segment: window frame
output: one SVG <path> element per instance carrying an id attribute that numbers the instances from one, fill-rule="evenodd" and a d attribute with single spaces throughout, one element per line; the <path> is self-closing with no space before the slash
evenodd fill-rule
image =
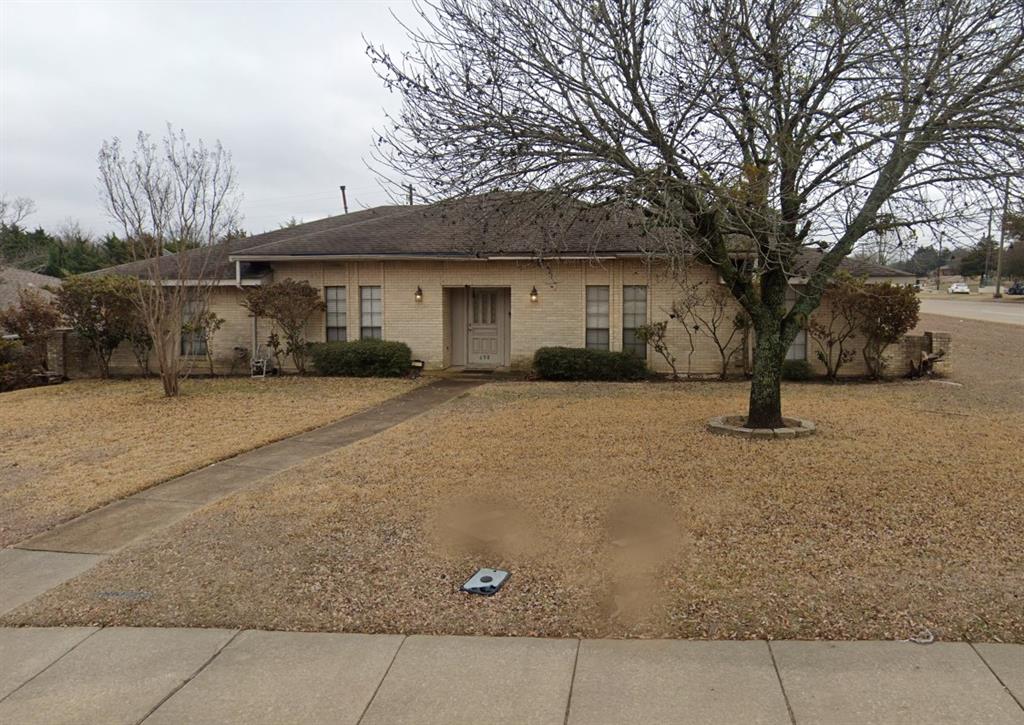
<path id="1" fill-rule="evenodd" d="M 348 329 L 347 320 L 347 287 L 343 285 L 324 286 L 325 316 L 325 340 L 329 342 L 346 342 Z M 334 314 L 336 323 L 339 316 L 344 324 L 340 325 L 331 325 L 331 318 Z M 340 337 L 336 334 L 332 339 L 332 330 L 341 330 Z M 332 302 L 336 306 L 332 312 Z M 330 298 L 333 292 L 334 299 Z M 340 290 L 340 299 L 338 299 Z"/>
<path id="2" fill-rule="evenodd" d="M 807 328 L 801 327 L 794 339 L 791 343 L 786 352 L 785 361 L 807 361 L 808 343 Z M 793 307 L 798 300 L 799 293 L 795 287 L 788 285 L 785 291 L 785 301 L 787 311 Z M 798 352 L 802 348 L 802 355 Z"/>
<path id="3" fill-rule="evenodd" d="M 647 324 L 648 306 L 648 285 L 623 285 L 622 300 L 622 350 L 644 360 L 648 358 L 648 345 L 644 342 L 640 342 L 635 339 L 635 332 L 638 327 Z M 627 290 L 642 290 L 642 299 L 627 299 Z M 642 311 L 627 311 L 627 304 L 642 303 Z M 627 326 L 627 316 L 631 316 L 632 326 Z"/>
<path id="4" fill-rule="evenodd" d="M 383 321 L 383 294 L 381 285 L 366 285 L 359 287 L 360 291 L 360 339 L 382 339 Z M 376 290 L 376 297 L 372 296 Z M 369 292 L 370 297 L 366 298 Z M 366 307 L 369 302 L 369 309 Z"/>
<path id="5" fill-rule="evenodd" d="M 208 343 L 203 329 L 199 328 L 186 332 L 183 327 L 197 314 L 196 308 L 199 304 L 194 301 L 186 301 L 182 309 L 182 320 L 179 343 L 179 356 L 189 358 L 206 358 L 209 352 Z"/>
<path id="6" fill-rule="evenodd" d="M 586 285 L 585 290 L 585 345 L 586 349 L 605 350 L 610 350 L 610 285 Z M 597 293 L 603 291 L 604 299 L 591 299 L 592 292 Z M 603 304 L 604 311 L 591 311 L 592 304 L 599 306 Z M 600 322 L 603 315 L 604 326 L 592 324 L 592 322 Z"/>

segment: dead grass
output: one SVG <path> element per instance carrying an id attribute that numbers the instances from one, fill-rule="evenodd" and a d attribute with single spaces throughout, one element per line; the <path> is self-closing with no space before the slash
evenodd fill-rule
<path id="1" fill-rule="evenodd" d="M 29 389 L 0 395 L 0 546 L 7 546 L 93 508 L 229 456 L 354 413 L 416 386 L 410 381 L 301 378 L 257 379 L 193 379 L 183 386 L 184 393 L 179 399 L 164 399 L 157 381 L 78 381 L 54 387 Z"/>
<path id="2" fill-rule="evenodd" d="M 1024 413 L 1024 328 L 1007 324 L 959 319 L 947 316 L 922 314 L 917 330 L 947 331 L 953 335 L 953 369 L 950 380 L 961 383 L 961 387 L 935 383 L 928 399 L 942 409 L 990 416 L 997 421 L 1002 410 Z"/>
<path id="3" fill-rule="evenodd" d="M 746 385 L 707 383 L 664 385 L 493 384 L 382 434 L 277 476 L 263 486 L 211 505 L 155 539 L 120 553 L 87 574 L 10 614 L 4 623 L 245 627 L 275 629 L 564 636 L 645 636 L 732 638 L 905 638 L 927 626 L 941 639 L 1024 641 L 1024 482 L 1021 477 L 1020 436 L 1024 415 L 1009 405 L 993 416 L 936 414 L 949 390 L 932 382 L 875 385 L 790 385 L 785 391 L 786 413 L 816 420 L 818 436 L 794 441 L 751 441 L 712 436 L 703 429 L 708 416 L 742 410 Z M 492 599 L 462 594 L 458 587 L 479 566 L 509 568 L 513 577 Z M 141 591 L 136 598 L 101 598 L 102 591 Z"/>

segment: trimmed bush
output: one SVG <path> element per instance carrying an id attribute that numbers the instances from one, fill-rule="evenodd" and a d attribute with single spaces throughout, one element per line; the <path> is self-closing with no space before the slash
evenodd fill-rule
<path id="1" fill-rule="evenodd" d="M 327 376 L 377 377 L 400 377 L 408 374 L 411 367 L 411 350 L 405 343 L 379 340 L 357 340 L 359 341 L 318 343 L 311 346 L 311 355 L 314 368 L 319 374 Z"/>
<path id="2" fill-rule="evenodd" d="M 809 362 L 805 360 L 787 360 L 783 362 L 782 373 L 783 380 L 796 381 L 806 381 L 812 378 L 812 372 Z"/>
<path id="3" fill-rule="evenodd" d="M 645 361 L 627 352 L 617 352 L 580 348 L 554 347 L 544 347 L 537 350 L 534 356 L 534 369 L 539 377 L 549 380 L 576 381 L 586 380 L 605 381 L 632 381 L 645 379 L 648 374 Z"/>

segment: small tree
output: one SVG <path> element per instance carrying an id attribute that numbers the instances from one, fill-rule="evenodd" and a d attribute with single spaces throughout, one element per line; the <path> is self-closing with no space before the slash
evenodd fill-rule
<path id="1" fill-rule="evenodd" d="M 225 262 L 223 248 L 216 245 L 238 229 L 240 198 L 237 191 L 236 173 L 229 153 L 218 142 L 211 147 L 201 141 L 191 142 L 185 133 L 169 126 L 160 146 L 140 131 L 134 149 L 128 150 L 117 137 L 103 143 L 98 157 L 103 201 L 111 218 L 118 224 L 129 254 L 138 267 L 133 300 L 149 332 L 165 396 L 177 396 L 185 370 L 180 348 L 182 324 L 188 305 L 204 307 L 219 266 Z"/>
<path id="2" fill-rule="evenodd" d="M 652 349 L 664 359 L 671 369 L 673 380 L 678 380 L 677 359 L 670 349 L 666 340 L 668 320 L 647 324 L 636 328 L 635 333 L 636 338 L 646 344 L 651 345 Z"/>
<path id="3" fill-rule="evenodd" d="M 213 341 L 216 334 L 226 321 L 211 310 L 207 310 L 202 313 L 184 321 L 182 327 L 182 333 L 192 335 L 202 343 L 211 376 L 215 375 L 213 351 Z"/>
<path id="4" fill-rule="evenodd" d="M 128 335 L 136 314 L 133 302 L 135 283 L 127 278 L 108 276 L 104 277 L 70 277 L 65 280 L 57 294 L 57 307 L 67 323 L 78 336 L 85 341 L 96 357 L 101 378 L 109 378 L 109 362 L 113 352 Z"/>
<path id="5" fill-rule="evenodd" d="M 866 283 L 861 279 L 854 278 L 845 274 L 840 274 L 829 287 L 827 313 L 820 313 L 812 316 L 806 327 L 808 335 L 814 342 L 817 348 L 816 357 L 825 365 L 827 377 L 834 382 L 837 378 L 840 368 L 854 358 L 855 351 L 847 347 L 848 341 L 855 336 L 860 326 L 862 315 L 861 303 Z"/>
<path id="6" fill-rule="evenodd" d="M 869 375 L 875 379 L 882 377 L 884 366 L 884 354 L 889 345 L 896 342 L 905 334 L 914 328 L 918 322 L 920 302 L 913 287 L 895 285 L 887 283 L 876 285 L 865 285 L 859 303 L 862 314 L 858 330 L 866 337 L 863 352 Z"/>
<path id="7" fill-rule="evenodd" d="M 745 331 L 749 326 L 749 319 L 742 309 L 736 309 L 728 292 L 718 286 L 706 287 L 703 283 L 684 285 L 673 305 L 672 317 L 695 332 L 702 332 L 711 338 L 719 354 L 721 363 L 719 377 L 722 380 L 726 379 L 729 366 L 736 354 L 742 350 L 742 345 L 735 344 L 737 336 L 742 340 Z"/>
<path id="8" fill-rule="evenodd" d="M 249 288 L 246 292 L 243 304 L 255 317 L 265 317 L 271 319 L 280 330 L 284 338 L 285 347 L 284 354 L 290 356 L 298 372 L 304 374 L 309 353 L 309 342 L 306 338 L 305 331 L 306 325 L 313 314 L 325 310 L 326 306 L 319 293 L 306 282 L 287 279 L 270 285 Z"/>
<path id="9" fill-rule="evenodd" d="M 17 335 L 28 354 L 32 364 L 43 370 L 47 369 L 46 339 L 49 333 L 56 328 L 60 320 L 60 314 L 52 301 L 36 290 L 26 288 L 19 291 L 19 305 L 0 310 L 0 329 Z"/>

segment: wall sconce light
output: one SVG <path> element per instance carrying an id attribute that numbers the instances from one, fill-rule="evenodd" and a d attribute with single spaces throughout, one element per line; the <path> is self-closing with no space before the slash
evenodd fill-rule
<path id="1" fill-rule="evenodd" d="M 536 302 L 538 299 L 538 291 L 536 287 L 537 286 L 533 286 L 530 292 L 530 298 L 531 302 Z"/>
<path id="2" fill-rule="evenodd" d="M 422 302 L 423 298 L 423 293 L 421 287 L 417 286 L 414 296 L 416 302 Z"/>

